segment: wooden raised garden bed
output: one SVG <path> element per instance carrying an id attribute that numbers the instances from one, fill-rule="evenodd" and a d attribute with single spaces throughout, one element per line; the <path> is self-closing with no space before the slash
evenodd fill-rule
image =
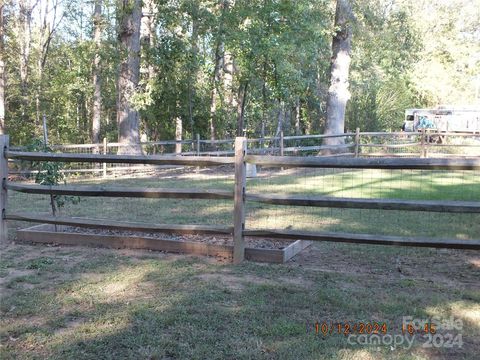
<path id="1" fill-rule="evenodd" d="M 180 235 L 176 237 L 170 234 L 155 234 L 151 236 L 139 233 L 126 233 L 104 232 L 96 230 L 73 228 L 66 226 L 57 226 L 57 232 L 52 224 L 41 224 L 17 231 L 17 239 L 21 242 L 58 244 L 67 245 L 84 245 L 114 248 L 144 249 L 178 253 L 212 256 L 230 259 L 233 257 L 233 245 L 227 243 L 231 242 L 231 237 L 217 240 L 213 243 L 209 242 L 208 237 L 198 235 L 187 237 Z M 277 242 L 275 248 L 266 248 L 264 244 L 270 243 L 270 240 L 264 240 L 260 247 L 255 247 L 259 240 L 247 238 L 245 253 L 246 259 L 259 262 L 278 263 L 283 263 L 289 260 L 311 244 L 311 241 L 302 240 Z M 194 237 L 208 240 L 201 241 L 191 241 Z M 163 235 L 167 238 L 159 237 Z"/>

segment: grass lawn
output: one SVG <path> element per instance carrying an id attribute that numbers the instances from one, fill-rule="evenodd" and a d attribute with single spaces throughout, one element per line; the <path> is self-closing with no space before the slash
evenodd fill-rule
<path id="1" fill-rule="evenodd" d="M 1 305 L 0 358 L 111 359 L 130 358 L 165 359 L 476 359 L 480 350 L 480 256 L 478 252 L 324 243 L 317 243 L 284 265 L 269 265 L 246 262 L 241 265 L 233 265 L 220 260 L 142 251 L 97 249 L 84 247 L 38 246 L 11 244 L 2 247 L 0 270 Z M 264 172 L 265 176 L 250 180 L 247 189 L 252 192 L 326 195 L 331 196 L 464 200 L 480 201 L 480 176 L 477 172 L 367 171 L 285 170 L 281 173 Z M 465 238 L 480 238 L 480 216 L 412 212 L 274 207 L 248 203 L 247 227 L 287 227 L 322 230 Z M 202 201 L 84 198 L 79 205 L 68 205 L 62 212 L 69 215 L 151 222 L 226 224 L 231 222 L 231 201 Z M 386 323 L 390 336 L 402 335 L 402 318 L 407 316 L 420 319 L 436 317 L 461 321 L 461 329 L 438 329 L 436 340 L 441 346 L 429 346 L 428 338 L 420 333 L 415 334 L 412 346 L 397 344 L 366 345 L 357 337 L 348 337 L 341 334 L 316 334 L 314 324 L 373 322 Z M 159 177 L 102 181 L 127 186 L 187 187 L 232 189 L 233 180 L 227 173 L 190 175 L 179 171 Z M 8 211 L 49 212 L 47 197 L 10 193 Z M 9 235 L 15 240 L 15 228 L 27 225 L 11 222 Z M 450 336 L 455 336 L 457 343 L 447 342 Z"/>

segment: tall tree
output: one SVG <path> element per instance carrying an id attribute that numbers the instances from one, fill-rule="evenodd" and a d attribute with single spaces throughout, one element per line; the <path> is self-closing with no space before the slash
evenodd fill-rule
<path id="1" fill-rule="evenodd" d="M 101 124 L 101 102 L 102 104 L 101 87 L 100 51 L 101 45 L 102 19 L 102 0 L 95 0 L 93 21 L 94 27 L 94 42 L 95 50 L 93 68 L 93 84 L 94 88 L 93 95 L 92 118 L 92 130 L 91 137 L 92 143 L 99 143 L 100 130 Z"/>
<path id="2" fill-rule="evenodd" d="M 118 153 L 142 154 L 142 150 L 139 144 L 140 140 L 139 127 L 139 112 L 134 108 L 133 101 L 133 97 L 139 82 L 140 64 L 140 36 L 141 14 L 141 0 L 119 0 L 117 5 L 118 23 L 118 37 L 121 56 L 121 62 L 119 66 L 117 112 L 118 136 L 118 142 L 129 144 L 128 146 L 119 147 Z"/>
<path id="3" fill-rule="evenodd" d="M 335 31 L 332 41 L 332 53 L 330 75 L 330 84 L 327 97 L 327 114 L 324 135 L 344 133 L 346 105 L 350 97 L 349 86 L 349 70 L 351 59 L 352 24 L 353 16 L 352 9 L 349 0 L 337 0 L 334 25 Z M 344 139 L 341 136 L 336 138 L 327 138 L 324 143 L 327 145 L 340 145 L 344 143 Z"/>
<path id="4" fill-rule="evenodd" d="M 221 78 L 221 72 L 224 66 L 224 51 L 225 23 L 224 25 L 226 12 L 228 11 L 229 5 L 229 0 L 222 0 L 220 3 L 220 14 L 217 32 L 217 36 L 215 45 L 214 60 L 214 66 L 212 80 L 212 86 L 210 104 L 210 117 L 209 121 L 210 129 L 210 139 L 215 141 L 217 111 L 218 103 L 217 105 L 218 90 Z"/>
<path id="5" fill-rule="evenodd" d="M 30 0 L 19 0 L 19 28 L 18 34 L 20 38 L 20 50 L 19 54 L 20 58 L 20 81 L 21 103 L 21 116 L 23 121 L 26 121 L 28 116 L 28 80 L 29 70 L 28 68 L 30 55 L 31 35 L 31 28 L 32 12 L 33 8 L 30 4 Z"/>
<path id="6" fill-rule="evenodd" d="M 4 18 L 3 14 L 4 4 L 3 2 L 0 6 L 0 134 L 4 134 L 6 132 L 5 127 L 5 67 L 4 54 L 5 50 L 4 41 Z"/>

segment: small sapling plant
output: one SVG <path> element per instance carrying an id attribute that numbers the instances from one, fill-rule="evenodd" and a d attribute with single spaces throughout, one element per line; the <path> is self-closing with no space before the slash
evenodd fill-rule
<path id="1" fill-rule="evenodd" d="M 64 175 L 61 170 L 63 169 L 64 164 L 60 162 L 42 161 L 31 161 L 31 168 L 37 171 L 35 178 L 35 183 L 42 185 L 58 185 L 61 183 L 66 184 L 66 180 Z M 74 196 L 56 195 L 50 194 L 50 203 L 53 216 L 55 217 L 59 209 L 65 206 L 66 203 L 70 202 L 77 205 L 81 198 Z M 45 152 L 54 152 L 51 148 L 40 139 L 34 139 L 30 144 L 26 146 L 26 150 L 32 152 L 36 152 L 40 151 Z M 55 232 L 57 228 L 55 224 Z"/>

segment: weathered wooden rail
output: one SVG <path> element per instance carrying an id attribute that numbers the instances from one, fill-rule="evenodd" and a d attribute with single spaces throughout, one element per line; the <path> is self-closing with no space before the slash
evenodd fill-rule
<path id="1" fill-rule="evenodd" d="M 464 133 L 438 133 L 430 131 L 416 132 L 361 132 L 358 128 L 355 132 L 327 135 L 322 134 L 286 136 L 281 132 L 279 136 L 247 139 L 248 154 L 266 155 L 313 154 L 327 151 L 338 153 L 334 156 L 351 157 L 439 157 L 450 157 L 467 156 L 467 151 L 480 155 L 480 143 L 452 144 L 444 143 L 449 139 L 467 139 L 475 138 L 480 139 L 480 134 Z M 234 143 L 235 139 L 203 140 L 198 133 L 196 138 L 191 140 L 151 141 L 138 143 L 144 152 L 153 155 L 160 152 L 166 156 L 199 157 L 205 156 L 214 157 L 235 156 Z M 135 166 L 122 166 L 121 163 L 103 162 L 102 166 L 74 165 L 61 171 L 67 174 L 84 173 L 101 174 L 104 178 L 109 173 L 155 170 L 157 165 L 139 163 Z M 70 153 L 74 152 L 82 154 L 93 153 L 106 155 L 116 153 L 118 149 L 131 145 L 120 143 L 108 143 L 105 138 L 102 144 L 83 144 L 49 145 L 53 150 Z M 328 138 L 342 138 L 345 143 L 337 145 L 323 145 L 322 141 Z M 19 169 L 11 171 L 14 173 L 28 175 L 36 172 L 31 170 Z M 442 143 L 430 140 L 443 139 Z M 182 146 L 182 152 L 177 151 Z M 454 149 L 453 153 L 447 153 Z M 9 161 L 18 161 L 14 159 Z"/>
<path id="2" fill-rule="evenodd" d="M 366 244 L 394 245 L 462 249 L 480 249 L 480 240 L 440 239 L 345 233 L 317 232 L 271 229 L 247 229 L 245 222 L 245 210 L 247 202 L 257 202 L 276 205 L 363 209 L 440 212 L 445 213 L 480 213 L 480 202 L 468 201 L 451 201 L 343 198 L 315 196 L 291 196 L 267 194 L 250 194 L 247 189 L 246 170 L 246 163 L 262 166 L 285 168 L 293 167 L 308 168 L 375 169 L 458 170 L 471 171 L 480 169 L 480 158 L 470 159 L 385 158 L 306 157 L 258 155 L 248 155 L 246 138 L 237 138 L 235 144 L 235 157 L 175 156 L 154 155 L 146 156 L 57 153 L 11 151 L 8 147 L 8 136 L 1 135 L 0 140 L 0 167 L 2 183 L 1 190 L 1 242 L 7 242 L 7 220 L 92 228 L 125 230 L 144 232 L 171 232 L 187 234 L 220 234 L 233 236 L 233 260 L 237 263 L 242 262 L 246 255 L 245 236 L 299 240 L 345 242 Z M 105 220 L 47 216 L 35 214 L 9 213 L 7 205 L 7 190 L 35 194 L 89 196 L 98 197 L 206 199 L 228 199 L 233 200 L 234 215 L 231 226 L 161 224 L 150 224 Z M 48 186 L 17 183 L 8 181 L 8 159 L 16 159 L 26 161 L 46 161 L 169 165 L 204 167 L 231 165 L 235 165 L 235 185 L 232 191 L 216 190 L 147 188 L 104 186 Z M 299 244 L 290 249 L 290 257 L 296 251 L 304 248 Z M 256 253 L 250 248 L 250 254 Z"/>

